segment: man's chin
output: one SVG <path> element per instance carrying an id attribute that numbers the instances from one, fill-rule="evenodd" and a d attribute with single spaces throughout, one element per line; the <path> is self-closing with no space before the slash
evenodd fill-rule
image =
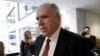
<path id="1" fill-rule="evenodd" d="M 43 36 L 47 36 L 47 34 L 46 33 L 42 33 Z"/>

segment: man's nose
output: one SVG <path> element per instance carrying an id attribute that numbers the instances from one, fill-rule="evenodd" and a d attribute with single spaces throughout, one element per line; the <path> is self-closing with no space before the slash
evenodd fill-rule
<path id="1" fill-rule="evenodd" d="M 43 20 L 40 18 L 38 21 L 39 26 L 40 25 L 43 25 Z"/>

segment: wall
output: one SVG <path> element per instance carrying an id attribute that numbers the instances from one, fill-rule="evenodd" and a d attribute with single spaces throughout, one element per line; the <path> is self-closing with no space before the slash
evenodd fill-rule
<path id="1" fill-rule="evenodd" d="M 62 21 L 61 26 L 64 28 L 66 25 L 69 26 L 70 29 L 69 30 L 73 32 L 77 33 L 77 26 L 76 13 L 76 9 L 72 9 L 68 10 L 61 10 Z"/>
<path id="2" fill-rule="evenodd" d="M 77 19 L 77 30 L 80 35 L 83 30 L 83 28 L 86 24 L 86 14 L 84 10 L 80 10 L 78 9 L 76 10 L 77 16 L 76 15 Z"/>

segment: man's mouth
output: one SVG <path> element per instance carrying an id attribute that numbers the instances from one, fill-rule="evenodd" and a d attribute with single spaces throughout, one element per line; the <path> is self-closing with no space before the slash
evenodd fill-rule
<path id="1" fill-rule="evenodd" d="M 42 31 L 46 30 L 46 28 L 40 28 L 41 32 Z"/>

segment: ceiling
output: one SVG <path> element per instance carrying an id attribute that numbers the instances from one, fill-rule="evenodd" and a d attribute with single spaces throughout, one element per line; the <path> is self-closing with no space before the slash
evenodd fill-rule
<path id="1" fill-rule="evenodd" d="M 69 10 L 70 9 L 74 9 L 78 8 L 92 11 L 93 12 L 100 13 L 100 0 L 5 0 L 7 1 L 11 1 L 23 3 L 30 4 L 37 6 L 38 6 L 43 3 L 46 2 L 52 2 L 57 4 L 60 8 L 61 9 Z"/>

